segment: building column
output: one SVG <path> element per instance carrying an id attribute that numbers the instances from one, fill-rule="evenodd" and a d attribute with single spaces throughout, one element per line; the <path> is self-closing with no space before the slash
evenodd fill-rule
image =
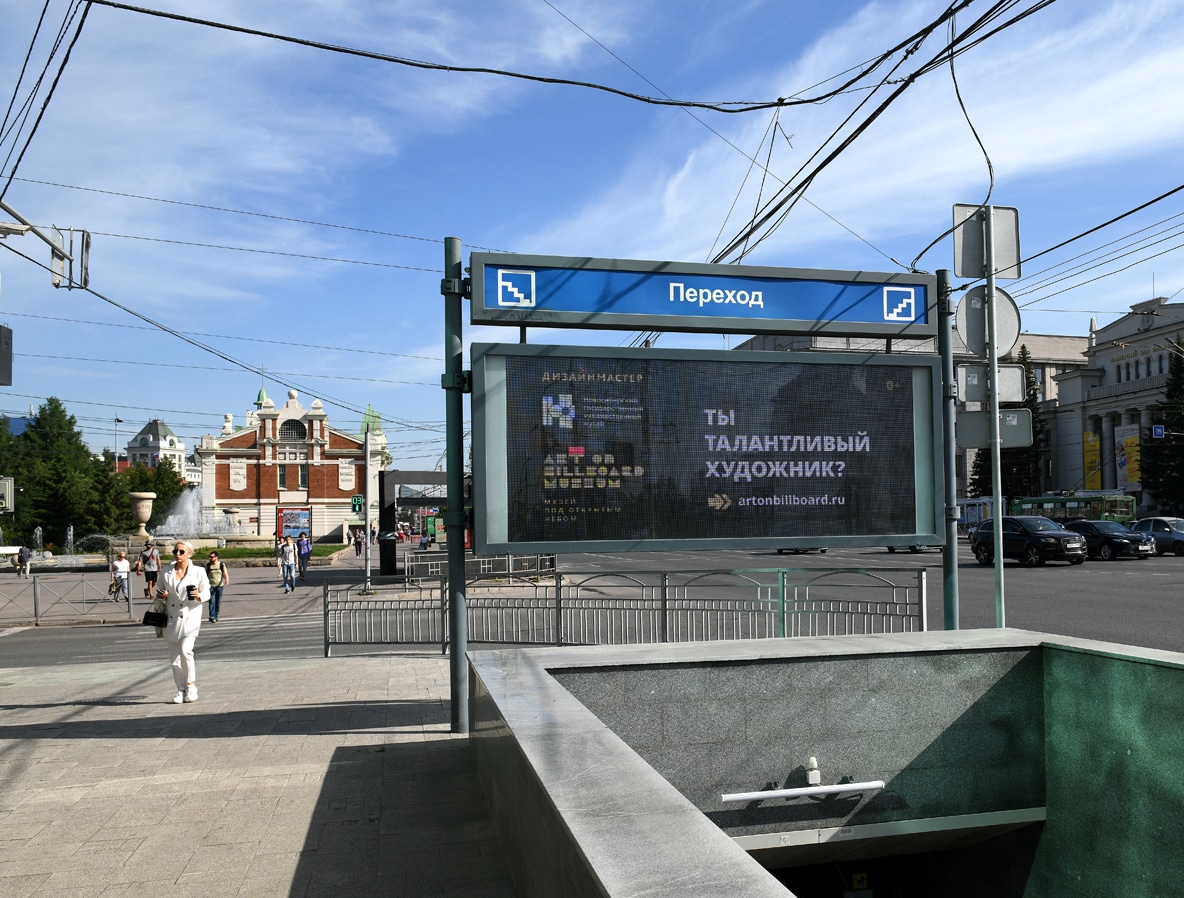
<path id="1" fill-rule="evenodd" d="M 1101 417 L 1101 455 L 1102 485 L 1103 489 L 1115 489 L 1117 481 L 1115 450 L 1114 418 L 1112 413 L 1103 413 Z"/>

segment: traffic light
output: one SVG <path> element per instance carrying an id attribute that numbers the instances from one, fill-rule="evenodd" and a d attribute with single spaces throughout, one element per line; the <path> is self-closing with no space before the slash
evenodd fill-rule
<path id="1" fill-rule="evenodd" d="M 353 495 L 351 499 L 352 513 L 359 514 L 363 511 L 364 505 L 364 497 L 361 495 Z"/>

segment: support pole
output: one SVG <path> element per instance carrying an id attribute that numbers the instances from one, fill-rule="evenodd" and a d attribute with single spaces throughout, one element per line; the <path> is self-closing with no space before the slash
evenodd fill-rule
<path id="1" fill-rule="evenodd" d="M 995 257 L 993 239 L 993 207 L 986 206 L 979 212 L 983 225 L 984 249 L 984 273 L 987 282 L 986 291 L 988 338 L 988 373 L 990 428 L 990 446 L 992 469 L 992 488 L 996 626 L 1001 628 L 1006 627 L 1004 585 L 1002 520 L 1004 512 L 1001 491 L 1001 450 L 1000 415 L 998 381 L 998 343 L 995 274 Z"/>
<path id="2" fill-rule="evenodd" d="M 451 732 L 463 735 L 469 733 L 469 690 L 467 666 L 467 616 L 465 578 L 465 528 L 466 518 L 464 492 L 464 396 L 466 379 L 463 364 L 462 308 L 463 288 L 463 266 L 461 240 L 450 236 L 445 241 L 444 278 L 440 289 L 445 299 L 445 372 L 442 383 L 446 393 L 446 444 L 447 504 L 444 518 L 447 540 L 451 718 Z"/>
<path id="3" fill-rule="evenodd" d="M 951 298 L 950 270 L 942 269 L 937 271 L 938 312 L 939 320 L 939 350 L 942 367 L 943 460 L 945 503 L 945 546 L 943 554 L 944 629 L 955 630 L 960 628 L 959 586 L 958 581 L 958 508 L 957 504 L 955 416 L 956 412 L 956 387 L 953 352 L 953 334 L 954 310 Z"/>
<path id="4" fill-rule="evenodd" d="M 372 464 L 371 459 L 371 431 L 369 421 L 365 425 L 364 444 L 365 461 L 364 500 L 365 505 L 364 518 L 364 595 L 372 593 L 371 578 L 372 551 L 371 534 L 373 524 L 371 510 L 372 497 L 371 492 Z"/>

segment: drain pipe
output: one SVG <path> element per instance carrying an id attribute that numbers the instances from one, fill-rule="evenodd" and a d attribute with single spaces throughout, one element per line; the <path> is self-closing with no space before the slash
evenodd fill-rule
<path id="1" fill-rule="evenodd" d="M 801 797 L 855 793 L 881 790 L 885 788 L 885 782 L 880 780 L 860 783 L 849 783 L 826 786 L 811 786 L 795 788 L 724 794 L 721 795 L 721 802 L 726 803 L 758 801 L 772 799 L 791 799 Z"/>

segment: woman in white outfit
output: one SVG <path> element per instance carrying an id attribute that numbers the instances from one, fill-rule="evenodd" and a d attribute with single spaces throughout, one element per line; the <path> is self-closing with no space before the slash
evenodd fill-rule
<path id="1" fill-rule="evenodd" d="M 172 701 L 177 704 L 198 701 L 195 667 L 194 647 L 201 623 L 203 604 L 210 598 L 210 585 L 205 569 L 199 564 L 193 562 L 193 547 L 187 541 L 179 540 L 174 544 L 174 566 L 162 572 L 158 584 L 158 594 L 166 603 L 169 620 L 164 635 L 172 655 L 172 669 L 177 691 Z"/>

